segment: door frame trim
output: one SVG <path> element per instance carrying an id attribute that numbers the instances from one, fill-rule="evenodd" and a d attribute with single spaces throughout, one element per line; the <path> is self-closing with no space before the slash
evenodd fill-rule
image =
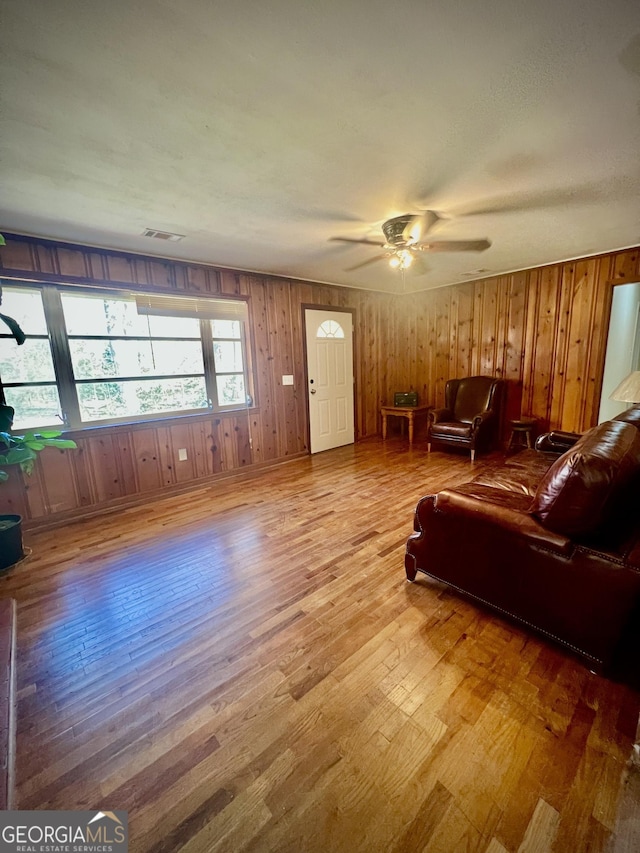
<path id="1" fill-rule="evenodd" d="M 358 398 L 357 389 L 358 381 L 357 367 L 358 363 L 358 351 L 355 319 L 357 314 L 356 309 L 349 307 L 308 303 L 301 303 L 301 321 L 303 353 L 305 395 L 306 429 L 306 447 L 308 455 L 311 455 L 311 444 L 310 427 L 308 362 L 306 310 L 314 310 L 347 314 L 352 314 L 352 342 L 353 364 L 354 428 L 354 444 L 359 440 L 359 422 L 357 402 Z"/>

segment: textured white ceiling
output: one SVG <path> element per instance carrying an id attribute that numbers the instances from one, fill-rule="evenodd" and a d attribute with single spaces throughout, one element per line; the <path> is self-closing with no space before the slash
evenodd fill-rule
<path id="1" fill-rule="evenodd" d="M 2 0 L 2 140 L 0 229 L 377 290 L 400 290 L 402 276 L 381 262 L 350 273 L 345 268 L 370 258 L 375 248 L 328 242 L 332 235 L 381 238 L 380 224 L 390 216 L 433 208 L 445 218 L 430 235 L 435 239 L 490 238 L 493 246 L 483 253 L 429 254 L 426 274 L 407 277 L 404 287 L 410 291 L 640 244 L 640 3 L 635 0 L 402 0 L 265 0 L 107 0 Z M 187 235 L 182 242 L 168 244 L 140 236 L 145 226 Z"/>

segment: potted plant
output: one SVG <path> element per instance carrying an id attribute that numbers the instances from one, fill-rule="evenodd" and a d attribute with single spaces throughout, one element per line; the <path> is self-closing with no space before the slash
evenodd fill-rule
<path id="1" fill-rule="evenodd" d="M 60 439 L 60 430 L 44 430 L 38 433 L 28 431 L 23 435 L 14 435 L 11 431 L 15 410 L 7 404 L 0 383 L 0 484 L 8 479 L 9 475 L 4 466 L 17 465 L 27 475 L 31 475 L 38 452 L 47 447 L 55 447 L 61 449 L 69 449 L 78 447 L 71 439 Z M 0 514 L 0 570 L 6 569 L 20 560 L 24 555 L 22 543 L 22 518 L 17 514 Z M 0 321 L 7 325 L 19 346 L 24 343 L 26 336 L 15 320 L 0 313 Z M 0 305 L 2 301 L 2 291 L 0 287 Z"/>
<path id="2" fill-rule="evenodd" d="M 23 435 L 14 435 L 9 431 L 13 422 L 14 409 L 7 405 L 0 405 L 0 467 L 0 483 L 4 482 L 10 477 L 4 466 L 17 465 L 27 475 L 31 475 L 38 452 L 47 447 L 55 447 L 61 449 L 70 449 L 78 447 L 73 440 L 59 438 L 61 432 L 53 430 L 44 430 L 40 433 L 28 432 Z M 0 570 L 4 570 L 19 561 L 24 555 L 22 540 L 22 518 L 15 514 L 0 514 Z"/>

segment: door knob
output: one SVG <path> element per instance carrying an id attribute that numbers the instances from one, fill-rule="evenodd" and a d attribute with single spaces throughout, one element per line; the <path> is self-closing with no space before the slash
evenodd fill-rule
<path id="1" fill-rule="evenodd" d="M 310 389 L 310 393 L 312 394 L 316 394 L 316 389 L 312 389 L 314 388 Z"/>

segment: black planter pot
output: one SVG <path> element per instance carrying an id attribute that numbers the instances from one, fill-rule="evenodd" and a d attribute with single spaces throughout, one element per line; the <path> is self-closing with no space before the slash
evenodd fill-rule
<path id="1" fill-rule="evenodd" d="M 0 514 L 0 570 L 6 569 L 13 565 L 23 558 L 24 554 L 22 542 L 22 521 L 21 516 L 9 514 Z"/>

